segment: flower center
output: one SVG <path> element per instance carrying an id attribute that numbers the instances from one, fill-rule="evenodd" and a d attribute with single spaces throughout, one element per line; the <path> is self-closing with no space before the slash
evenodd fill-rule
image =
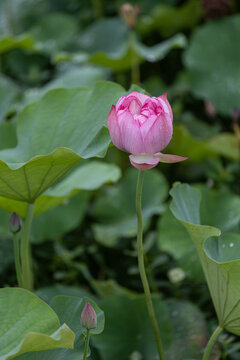
<path id="1" fill-rule="evenodd" d="M 162 112 L 163 110 L 161 106 L 156 98 L 151 98 L 144 103 L 141 107 L 137 100 L 133 99 L 129 105 L 129 110 L 133 116 L 134 120 L 138 122 L 139 126 L 143 125 L 144 122 L 151 118 L 155 118 L 159 116 Z"/>

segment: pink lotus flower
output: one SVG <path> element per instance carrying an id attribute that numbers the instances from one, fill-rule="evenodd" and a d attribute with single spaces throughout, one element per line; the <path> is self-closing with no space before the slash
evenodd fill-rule
<path id="1" fill-rule="evenodd" d="M 171 141 L 173 130 L 173 116 L 171 107 L 167 99 L 166 93 L 158 97 L 151 97 L 133 90 L 129 95 L 121 97 L 115 106 L 113 105 L 107 119 L 110 136 L 115 146 L 124 151 L 131 153 L 129 157 L 132 165 L 140 170 L 146 170 L 156 166 L 159 162 L 170 163 L 180 162 L 187 159 L 187 158 L 174 155 L 160 153 Z"/>

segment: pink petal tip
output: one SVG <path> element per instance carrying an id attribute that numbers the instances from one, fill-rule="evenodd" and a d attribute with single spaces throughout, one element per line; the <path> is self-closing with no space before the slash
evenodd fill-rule
<path id="1" fill-rule="evenodd" d="M 176 163 L 184 161 L 188 159 L 187 157 L 183 157 L 176 155 L 168 154 L 164 154 L 159 152 L 159 153 L 154 154 L 154 157 L 157 157 L 159 160 L 159 162 L 166 163 Z"/>

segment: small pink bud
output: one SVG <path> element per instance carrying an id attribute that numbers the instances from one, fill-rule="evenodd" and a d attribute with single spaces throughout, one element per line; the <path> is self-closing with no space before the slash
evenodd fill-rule
<path id="1" fill-rule="evenodd" d="M 97 316 L 95 311 L 89 302 L 87 301 L 82 312 L 80 320 L 82 326 L 87 329 L 93 329 L 97 327 Z"/>
<path id="2" fill-rule="evenodd" d="M 10 232 L 14 233 L 18 233 L 21 229 L 22 225 L 22 221 L 20 217 L 14 212 L 11 216 L 9 222 L 9 228 Z"/>

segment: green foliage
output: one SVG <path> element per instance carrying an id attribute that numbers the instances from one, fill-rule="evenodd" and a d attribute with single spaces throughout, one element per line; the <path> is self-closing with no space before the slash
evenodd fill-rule
<path id="1" fill-rule="evenodd" d="M 0 150 L 4 149 L 9 148 L 15 147 L 17 143 L 16 135 L 16 131 L 15 124 L 11 122 L 9 123 L 5 122 L 0 124 Z"/>
<path id="2" fill-rule="evenodd" d="M 166 354 L 167 358 L 171 360 L 178 359 L 191 359 L 189 358 L 201 359 L 202 355 L 202 348 L 206 340 L 207 332 L 206 324 L 202 314 L 199 310 L 194 304 L 187 302 L 172 300 L 167 300 L 168 311 L 169 317 L 172 329 L 175 329 L 172 333 L 172 342 L 170 347 Z"/>
<path id="3" fill-rule="evenodd" d="M 135 192 L 137 176 L 137 172 L 133 169 L 129 169 L 120 184 L 114 187 L 109 187 L 97 200 L 93 211 L 100 224 L 94 224 L 94 232 L 97 240 L 106 246 L 114 246 L 119 237 L 129 237 L 136 236 L 137 232 L 137 222 L 135 206 Z M 163 210 L 162 204 L 166 197 L 167 196 L 168 186 L 163 175 L 152 169 L 151 173 L 147 172 L 146 171 L 143 192 L 143 213 L 144 229 L 146 230 L 149 226 L 151 217 L 155 214 L 160 214 Z"/>
<path id="4" fill-rule="evenodd" d="M 52 53 L 58 50 L 64 49 L 68 45 L 72 43 L 75 36 L 77 32 L 77 21 L 71 16 L 66 14 L 56 13 L 50 13 L 39 20 L 39 21 L 31 30 L 30 28 L 30 33 L 37 43 L 37 49 Z"/>
<path id="5" fill-rule="evenodd" d="M 189 235 L 185 228 L 176 220 L 169 209 L 168 209 L 161 218 L 158 225 L 158 244 L 161 249 L 166 251 L 176 258 L 178 265 L 185 271 L 188 276 L 198 282 L 203 280 L 202 272 L 196 251 L 195 250 Z M 198 209 L 200 215 L 201 224 L 214 226 L 220 228 L 222 233 L 238 231 L 238 224 L 240 220 L 240 202 L 239 197 L 227 192 L 219 192 L 202 187 L 200 187 L 201 191 L 201 207 L 194 206 L 190 207 L 192 212 Z M 183 198 L 182 202 L 188 201 Z M 171 190 L 174 191 L 175 187 Z M 222 211 L 223 207 L 225 211 Z"/>
<path id="6" fill-rule="evenodd" d="M 58 359 L 74 360 L 81 359 L 83 355 L 84 347 L 84 330 L 80 323 L 80 317 L 86 301 L 89 301 L 93 307 L 97 315 L 97 328 L 92 330 L 91 331 L 91 335 L 98 335 L 103 331 L 104 327 L 105 319 L 103 311 L 101 310 L 95 302 L 88 298 L 83 298 L 68 296 L 62 296 L 60 295 L 55 297 L 51 302 L 51 306 L 58 316 L 61 323 L 65 323 L 76 333 L 76 337 L 74 345 L 74 350 L 63 350 L 41 351 L 32 354 L 28 354 L 18 357 L 19 360 L 60 360 Z"/>
<path id="7" fill-rule="evenodd" d="M 202 16 L 202 9 L 200 4 L 198 0 L 190 0 L 180 7 L 175 7 L 171 6 L 167 3 L 157 5 L 151 12 L 151 16 L 144 16 L 140 21 L 139 27 L 141 32 L 146 33 L 154 30 L 158 30 L 162 35 L 167 37 L 172 35 L 179 31 L 184 29 L 193 28 L 198 22 Z"/>
<path id="8" fill-rule="evenodd" d="M 86 212 L 90 194 L 86 192 L 82 192 L 70 199 L 63 200 L 62 204 L 34 218 L 33 223 L 33 228 L 31 240 L 34 243 L 39 243 L 43 242 L 47 240 L 52 240 L 61 238 L 65 234 L 78 227 L 81 223 L 83 219 Z"/>
<path id="9" fill-rule="evenodd" d="M 225 18 L 211 21 L 205 5 L 199 0 L 138 0 L 140 11 L 135 29 L 127 28 L 120 16 L 119 2 L 96 1 L 62 0 L 1 0 L 0 5 L 0 274 L 1 286 L 16 285 L 14 266 L 13 241 L 8 229 L 9 213 L 16 211 L 24 219 L 28 202 L 35 202 L 31 237 L 34 269 L 37 289 L 36 294 L 50 305 L 52 309 L 35 296 L 20 289 L 0 289 L 0 297 L 8 292 L 16 294 L 12 303 L 5 294 L 2 299 L 2 336 L 9 344 L 9 351 L 20 354 L 20 349 L 27 351 L 37 344 L 39 351 L 28 352 L 15 357 L 22 360 L 79 360 L 83 357 L 84 337 L 79 318 L 84 305 L 84 296 L 88 296 L 100 305 L 106 313 L 106 327 L 103 333 L 92 338 L 90 360 L 119 360 L 154 359 L 157 354 L 144 300 L 137 264 L 136 238 L 135 191 L 137 171 L 130 167 L 128 156 L 111 146 L 106 121 L 111 106 L 122 96 L 136 90 L 157 97 L 166 91 L 173 110 L 174 120 L 174 134 L 169 146 L 162 152 L 189 157 L 188 161 L 173 165 L 161 164 L 156 168 L 145 172 L 143 203 L 145 263 L 151 289 L 155 294 L 154 301 L 164 341 L 166 359 L 201 359 L 208 335 L 204 318 L 208 320 L 211 328 L 215 314 L 210 304 L 203 277 L 202 262 L 219 321 L 231 333 L 239 335 L 239 225 L 240 217 L 238 120 L 233 123 L 229 113 L 234 107 L 239 108 L 239 4 L 227 12 Z M 219 338 L 222 358 L 239 359 L 238 343 L 235 337 Z M 37 320 L 47 319 L 53 326 L 42 333 L 28 314 L 28 299 L 35 307 Z M 74 349 L 53 349 L 69 339 L 61 337 L 65 330 L 74 336 L 64 323 L 76 333 Z M 9 331 L 16 329 L 16 345 L 3 328 L 8 318 L 17 319 L 18 314 L 21 318 Z M 173 202 L 170 208 L 167 202 L 169 184 L 177 181 L 190 182 L 192 187 L 178 184 L 172 189 Z M 175 283 L 168 274 L 178 267 L 185 278 Z M 103 330 L 104 318 L 102 310 L 92 303 L 99 317 L 99 333 Z M 220 16 L 219 5 L 215 1 L 210 14 Z M 23 329 L 22 320 L 25 316 L 34 327 Z M 27 332 L 31 330 L 31 344 L 26 342 Z M 94 157 L 106 158 L 100 162 L 89 158 Z M 40 351 L 47 344 L 51 350 Z M 10 358 L 5 353 L 0 359 Z"/>
<path id="10" fill-rule="evenodd" d="M 107 67 L 117 71 L 130 69 L 132 65 L 133 57 L 135 62 L 139 63 L 144 61 L 155 62 L 164 58 L 171 49 L 178 48 L 182 48 L 186 46 L 186 39 L 183 34 L 179 34 L 170 39 L 151 47 L 148 47 L 135 38 L 135 34 L 128 31 L 126 26 L 121 20 L 113 18 L 111 19 L 100 20 L 89 27 L 80 38 L 79 45 L 82 51 L 86 51 L 89 55 L 86 55 L 89 62 Z M 114 27 L 117 31 L 111 31 Z"/>
<path id="11" fill-rule="evenodd" d="M 25 50 L 29 49 L 33 49 L 35 44 L 33 39 L 30 35 L 26 34 L 27 35 L 22 35 L 14 37 L 12 36 L 5 36 L 1 38 L 0 39 L 0 54 L 16 48 L 20 48 Z"/>
<path id="12" fill-rule="evenodd" d="M 83 158 L 88 158 L 94 156 L 102 156 L 105 152 L 110 141 L 106 130 L 103 126 L 111 104 L 123 93 L 123 89 L 115 84 L 101 82 L 93 89 L 71 89 L 53 90 L 37 102 L 25 108 L 18 118 L 18 144 L 16 148 L 0 151 L 1 163 L 0 162 L 1 174 L 0 195 L 19 201 L 32 202 L 59 179 Z M 47 130 L 48 137 L 44 136 Z"/>
<path id="13" fill-rule="evenodd" d="M 1 237 L 0 240 L 0 273 L 2 274 L 8 268 L 11 263 L 12 265 L 14 261 L 13 244 L 9 237 Z M 7 223 L 8 221 L 10 219 L 7 219 Z"/>
<path id="14" fill-rule="evenodd" d="M 218 318 L 219 324 L 230 332 L 240 335 L 239 312 L 239 284 L 238 279 L 239 269 L 239 234 L 229 233 L 221 234 L 221 230 L 215 227 L 208 225 L 210 219 L 207 220 L 200 216 L 201 196 L 201 192 L 187 185 L 177 184 L 171 191 L 173 201 L 171 205 L 171 209 L 174 215 L 186 228 L 195 246 L 199 256 L 209 288 L 210 292 Z M 233 214 L 227 219 L 227 223 L 233 221 L 237 223 L 239 220 Z M 209 214 L 213 214 L 213 219 L 215 220 L 219 217 L 211 212 L 211 208 L 208 208 Z M 221 209 L 219 203 L 215 203 L 215 208 Z M 235 208 L 231 206 L 233 212 Z M 223 219 L 223 214 L 219 214 Z"/>
<path id="15" fill-rule="evenodd" d="M 106 327 L 102 335 L 95 337 L 93 343 L 99 351 L 103 360 L 109 360 L 115 358 L 128 359 L 134 352 L 138 352 L 144 359 L 149 360 L 157 356 L 157 352 L 153 334 L 148 316 L 144 296 L 139 296 L 131 298 L 122 296 L 113 296 L 101 301 L 101 305 L 106 315 Z M 201 314 L 194 305 L 189 303 L 173 301 L 163 302 L 156 295 L 154 302 L 156 312 L 164 342 L 167 359 L 180 359 L 193 357 L 200 360 L 201 348 L 201 341 L 204 340 L 206 330 L 204 320 Z M 186 316 L 187 311 L 190 316 L 188 320 Z M 114 340 L 119 339 L 118 343 Z M 181 332 L 184 327 L 185 331 Z"/>
<path id="16" fill-rule="evenodd" d="M 6 77 L 1 76 L 0 79 L 0 122 L 2 122 L 8 114 L 9 113 L 13 110 L 14 105 L 16 102 L 19 95 L 19 89 L 16 85 L 16 84 Z M 5 143 L 5 148 L 7 147 Z"/>
<path id="17" fill-rule="evenodd" d="M 58 318 L 55 312 L 46 304 L 36 296 L 26 290 L 14 288 L 6 288 L 0 290 L 1 316 L 0 341 L 1 345 L 0 356 L 2 360 L 10 360 L 23 353 L 27 352 L 52 349 L 57 348 L 73 348 L 73 343 L 75 336 L 71 329 L 65 324 L 61 326 Z"/>
<path id="18" fill-rule="evenodd" d="M 189 47 L 186 51 L 184 59 L 191 76 L 192 91 L 198 97 L 212 101 L 221 113 L 228 115 L 233 108 L 239 107 L 240 95 L 238 80 L 240 53 L 236 45 L 238 38 L 240 26 L 240 17 L 237 15 L 225 19 L 207 24 L 197 29 L 193 35 Z"/>
<path id="19" fill-rule="evenodd" d="M 71 66 L 65 68 L 56 75 L 55 79 L 49 82 L 44 86 L 39 89 L 28 89 L 24 95 L 24 106 L 38 100 L 47 92 L 50 90 L 60 88 L 71 88 L 86 87 L 90 87 L 94 86 L 97 81 L 104 80 L 104 71 L 100 68 L 93 67 L 89 65 L 79 67 Z"/>
<path id="20" fill-rule="evenodd" d="M 188 157 L 190 162 L 198 162 L 205 159 L 213 158 L 217 156 L 222 156 L 227 158 L 231 160 L 239 160 L 239 155 L 238 146 L 236 137 L 234 134 L 226 133 L 222 133 L 214 135 L 212 137 L 205 139 L 200 137 L 193 136 L 185 125 L 176 125 L 174 128 L 174 132 L 173 137 L 171 141 L 166 150 L 166 151 L 174 153 L 184 154 L 184 156 Z"/>
<path id="21" fill-rule="evenodd" d="M 89 163 L 84 163 L 72 171 L 69 176 L 65 178 L 39 196 L 36 201 L 34 214 L 37 215 L 41 214 L 53 208 L 58 205 L 64 205 L 68 198 L 76 194 L 82 190 L 89 190 L 87 191 L 95 190 L 102 186 L 104 183 L 115 182 L 120 178 L 120 169 L 116 166 L 112 164 L 107 164 L 95 161 Z M 6 197 L 0 197 L 0 207 L 10 212 L 16 211 L 23 219 L 25 216 L 27 204 L 23 202 L 5 198 Z"/>
<path id="22" fill-rule="evenodd" d="M 192 279 L 197 282 L 203 281 L 203 275 L 198 257 L 190 238 L 188 233 L 184 227 L 174 217 L 169 209 L 167 210 L 160 219 L 158 226 L 158 245 L 160 249 L 167 252 L 173 256 L 177 260 L 177 265 L 185 271 L 187 277 Z"/>

